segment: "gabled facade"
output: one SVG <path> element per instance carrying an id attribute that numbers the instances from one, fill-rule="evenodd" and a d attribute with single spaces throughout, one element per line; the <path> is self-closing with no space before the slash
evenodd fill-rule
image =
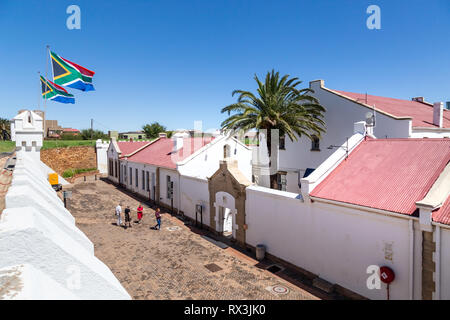
<path id="1" fill-rule="evenodd" d="M 108 170 L 108 176 L 111 181 L 122 185 L 128 189 L 160 205 L 175 211 L 184 210 L 195 211 L 195 204 L 182 209 L 181 198 L 181 191 L 182 180 L 199 180 L 204 181 L 219 168 L 220 161 L 225 159 L 238 160 L 239 169 L 244 172 L 247 178 L 251 180 L 251 150 L 235 138 L 221 135 L 217 137 L 186 137 L 182 134 L 176 134 L 171 138 L 161 137 L 153 141 L 138 145 L 139 142 L 120 142 L 112 141 L 108 151 L 108 163 L 111 163 L 111 170 Z M 198 197 L 207 197 L 202 192 Z M 196 190 L 188 190 L 188 192 L 196 192 Z M 173 186 L 171 193 L 169 187 Z M 197 195 L 191 195 L 193 199 Z"/>
<path id="2" fill-rule="evenodd" d="M 352 127 L 355 122 L 365 121 L 370 115 L 374 115 L 374 126 L 370 125 L 367 128 L 368 133 L 380 138 L 420 138 L 424 137 L 435 138 L 450 137 L 450 111 L 444 110 L 442 103 L 432 104 L 426 102 L 420 97 L 410 101 L 334 90 L 326 88 L 323 80 L 310 81 L 310 88 L 315 91 L 313 95 L 325 108 L 324 120 L 326 124 L 326 133 L 319 139 L 312 141 L 302 136 L 298 141 L 291 142 L 289 138 L 285 138 L 279 151 L 278 169 L 286 184 L 285 190 L 298 193 L 301 188 L 300 179 L 314 170 L 334 152 L 336 147 L 344 143 L 346 139 L 352 136 Z"/>

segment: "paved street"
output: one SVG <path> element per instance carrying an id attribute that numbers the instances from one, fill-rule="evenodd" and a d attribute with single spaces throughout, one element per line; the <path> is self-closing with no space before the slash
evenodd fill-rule
<path id="1" fill-rule="evenodd" d="M 91 240 L 95 245 L 95 255 L 107 265 L 134 299 L 317 299 L 315 296 L 267 271 L 255 266 L 258 262 L 231 248 L 222 249 L 191 230 L 178 219 L 167 213 L 162 214 L 162 231 L 150 229 L 156 224 L 153 210 L 144 204 L 144 218 L 141 224 L 132 223 L 132 228 L 125 229 L 115 225 L 114 209 L 119 201 L 123 203 L 123 210 L 127 204 L 132 210 L 132 220 L 136 220 L 136 209 L 139 201 L 106 181 L 79 182 L 73 186 L 73 197 L 69 202 L 68 208 L 76 219 L 77 225 Z M 284 292 L 287 287 L 288 293 Z M 282 294 L 273 293 L 277 291 Z"/>

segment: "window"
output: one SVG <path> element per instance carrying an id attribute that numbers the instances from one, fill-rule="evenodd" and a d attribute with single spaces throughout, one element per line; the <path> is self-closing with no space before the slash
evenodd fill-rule
<path id="1" fill-rule="evenodd" d="M 277 178 L 278 190 L 285 191 L 286 191 L 286 187 L 287 183 L 286 174 L 288 173 L 284 172 L 278 172 L 277 174 Z"/>
<path id="2" fill-rule="evenodd" d="M 170 199 L 171 187 L 171 180 L 169 175 L 166 176 L 167 188 L 167 198 Z"/>
<path id="3" fill-rule="evenodd" d="M 317 136 L 313 135 L 312 137 L 311 146 L 311 151 L 320 151 L 320 140 Z"/>
<path id="4" fill-rule="evenodd" d="M 138 174 L 138 170 L 136 167 L 135 172 L 135 186 L 138 187 L 138 181 L 139 183 L 138 179 L 139 180 Z"/>
<path id="5" fill-rule="evenodd" d="M 285 150 L 285 135 L 281 136 L 279 138 L 279 149 L 281 150 Z"/>
<path id="6" fill-rule="evenodd" d="M 146 171 L 142 170 L 142 190 L 145 190 L 145 172 Z"/>
<path id="7" fill-rule="evenodd" d="M 230 158 L 230 146 L 228 145 L 224 145 L 223 150 L 224 159 L 228 158 L 229 156 Z"/>
<path id="8" fill-rule="evenodd" d="M 108 171 L 110 176 L 113 176 L 112 171 L 112 161 L 113 160 L 109 159 L 108 164 Z"/>
<path id="9" fill-rule="evenodd" d="M 115 164 L 115 177 L 118 178 L 118 162 L 116 159 Z"/>
<path id="10" fill-rule="evenodd" d="M 146 175 L 146 187 L 147 185 L 146 191 L 150 191 L 149 178 L 149 173 L 147 170 Z"/>
<path id="11" fill-rule="evenodd" d="M 130 186 L 132 186 L 132 182 L 133 184 L 132 179 L 132 168 L 130 168 L 129 171 L 129 182 Z"/>

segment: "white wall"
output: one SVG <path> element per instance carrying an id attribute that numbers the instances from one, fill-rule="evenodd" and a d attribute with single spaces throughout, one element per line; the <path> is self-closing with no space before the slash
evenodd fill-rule
<path id="1" fill-rule="evenodd" d="M 440 252 L 440 300 L 450 300 L 450 267 L 449 269 L 450 263 L 450 229 L 444 228 L 441 227 L 440 240 L 440 247 L 441 245 Z"/>
<path id="2" fill-rule="evenodd" d="M 184 215 L 194 220 L 196 218 L 195 213 L 197 203 L 198 204 L 202 205 L 203 224 L 209 226 L 210 222 L 210 211 L 209 194 L 208 183 L 206 179 L 202 179 L 185 176 L 180 176 L 181 204 L 180 208 L 184 213 Z M 200 222 L 200 216 L 197 217 L 199 224 Z"/>
<path id="3" fill-rule="evenodd" d="M 59 299 L 127 299 L 131 298 L 106 265 L 94 256 L 94 250 L 92 242 L 75 226 L 75 221 L 72 215 L 64 208 L 63 203 L 49 184 L 38 160 L 27 152 L 20 151 L 17 155 L 17 163 L 13 173 L 12 183 L 5 197 L 6 208 L 2 213 L 0 221 L 0 268 L 11 270 L 14 266 L 29 265 L 38 270 L 34 278 L 22 277 L 23 281 L 33 281 L 23 284 L 24 291 L 19 293 L 19 297 L 26 299 L 39 299 L 49 297 L 53 294 L 41 290 L 59 290 L 60 295 Z M 47 278 L 51 278 L 56 284 L 42 287 L 36 291 L 36 283 L 45 282 Z"/>
<path id="4" fill-rule="evenodd" d="M 279 150 L 279 170 L 288 171 L 300 171 L 302 177 L 306 168 L 316 168 L 336 150 L 334 149 L 326 149 L 331 145 L 342 145 L 347 139 L 353 135 L 354 122 L 364 121 L 366 113 L 370 111 L 370 109 L 333 94 L 326 90 L 320 88 L 319 82 L 312 82 L 311 87 L 316 92 L 313 94 L 326 109 L 324 116 L 324 120 L 326 124 L 326 133 L 322 135 L 320 142 L 320 151 L 311 151 L 311 142 L 307 137 L 302 137 L 297 141 L 292 142 L 286 136 L 285 150 Z M 397 120 L 377 112 L 376 117 L 376 126 L 374 130 L 374 135 L 379 138 L 408 138 L 411 130 L 411 120 Z M 287 191 L 297 191 L 291 189 Z"/>
<path id="5" fill-rule="evenodd" d="M 366 297 L 373 299 L 386 299 L 385 286 L 378 290 L 369 290 L 365 284 L 369 275 L 366 272 L 368 265 L 389 266 L 396 272 L 396 280 L 391 286 L 391 299 L 409 299 L 409 290 L 410 262 L 409 247 L 410 241 L 408 219 L 389 217 L 379 214 L 316 202 L 310 204 L 302 202 L 300 195 L 250 185 L 247 189 L 246 214 L 246 222 L 248 226 L 246 233 L 246 242 L 253 246 L 264 243 L 269 253 L 311 272 L 332 283 L 336 283 Z M 385 259 L 385 248 L 392 243 L 393 261 Z"/>
<path id="6" fill-rule="evenodd" d="M 173 183 L 173 207 L 178 208 L 180 187 L 179 176 L 178 172 L 175 170 L 160 168 L 160 202 L 164 204 L 169 207 L 171 206 L 171 200 L 167 196 L 167 177 L 168 175 Z"/>
<path id="7" fill-rule="evenodd" d="M 251 166 L 252 153 L 251 149 L 233 138 L 221 136 L 213 141 L 210 145 L 198 151 L 190 157 L 176 164 L 181 175 L 202 178 L 210 177 L 212 175 L 219 169 L 219 161 L 224 159 L 224 153 L 223 149 L 225 145 L 230 145 L 230 159 L 238 160 L 238 167 L 248 180 L 251 181 L 252 175 L 252 164 Z"/>
<path id="8" fill-rule="evenodd" d="M 108 172 L 108 152 L 109 142 L 104 142 L 100 139 L 96 141 L 96 148 L 97 164 L 97 168 L 101 174 L 109 173 Z"/>
<path id="9" fill-rule="evenodd" d="M 115 166 L 114 164 L 119 158 L 119 156 L 116 149 L 115 148 L 113 143 L 111 142 L 108 147 L 107 152 L 107 165 L 106 170 L 108 175 L 108 179 L 116 183 L 119 183 L 119 179 L 115 177 L 115 171 L 113 171 L 113 175 L 111 175 L 108 169 L 110 162 L 108 161 L 113 160 L 113 170 L 115 170 Z"/>

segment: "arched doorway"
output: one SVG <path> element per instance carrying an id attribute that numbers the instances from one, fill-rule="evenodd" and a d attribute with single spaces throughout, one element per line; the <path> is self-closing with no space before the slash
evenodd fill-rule
<path id="1" fill-rule="evenodd" d="M 216 231 L 220 233 L 225 237 L 235 239 L 237 234 L 235 232 L 236 228 L 236 215 L 237 211 L 235 207 L 235 201 L 234 197 L 230 194 L 224 191 L 216 192 L 214 205 L 215 209 L 215 213 Z"/>
<path id="2" fill-rule="evenodd" d="M 245 211 L 246 187 L 251 184 L 239 170 L 237 164 L 237 160 L 226 160 L 220 162 L 220 167 L 208 180 L 208 184 L 210 199 L 210 227 L 218 233 L 236 240 L 240 245 L 245 246 L 245 232 L 246 228 L 245 219 Z"/>

